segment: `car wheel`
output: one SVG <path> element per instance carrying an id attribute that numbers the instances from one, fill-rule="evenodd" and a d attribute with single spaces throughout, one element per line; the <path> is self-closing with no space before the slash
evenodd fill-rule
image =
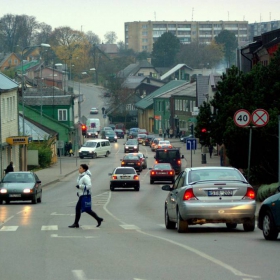
<path id="1" fill-rule="evenodd" d="M 227 228 L 230 229 L 235 229 L 237 227 L 237 223 L 226 223 Z"/>
<path id="2" fill-rule="evenodd" d="M 3 200 L 0 200 L 0 205 L 4 204 L 3 203 Z"/>
<path id="3" fill-rule="evenodd" d="M 10 204 L 10 200 L 6 200 L 5 202 L 6 204 Z"/>
<path id="4" fill-rule="evenodd" d="M 188 232 L 188 223 L 187 221 L 183 221 L 179 212 L 179 210 L 177 210 L 177 232 L 179 233 L 183 233 Z"/>
<path id="5" fill-rule="evenodd" d="M 98 154 L 94 153 L 93 152 L 92 159 L 94 159 L 98 156 L 96 155 Z"/>
<path id="6" fill-rule="evenodd" d="M 136 190 L 134 191 L 139 191 L 140 189 L 140 187 L 138 186 L 134 188 Z"/>
<path id="7" fill-rule="evenodd" d="M 39 198 L 38 199 L 38 203 L 41 203 L 42 201 L 42 191 L 41 194 Z"/>
<path id="8" fill-rule="evenodd" d="M 254 231 L 255 227 L 255 218 L 251 219 L 246 220 L 243 224 L 243 227 L 244 231 L 248 232 L 250 231 Z"/>
<path id="9" fill-rule="evenodd" d="M 109 152 L 107 151 L 105 155 L 105 157 L 108 157 L 109 156 Z"/>
<path id="10" fill-rule="evenodd" d="M 110 190 L 113 191 L 114 191 L 114 187 L 111 185 L 110 186 Z"/>
<path id="11" fill-rule="evenodd" d="M 81 157 L 80 155 L 80 159 L 83 159 L 82 155 Z"/>
<path id="12" fill-rule="evenodd" d="M 166 229 L 175 229 L 176 227 L 176 222 L 171 222 L 169 219 L 168 211 L 166 205 L 165 207 L 165 223 Z"/>
<path id="13" fill-rule="evenodd" d="M 32 200 L 32 204 L 37 204 L 37 194 L 36 192 Z"/>
<path id="14" fill-rule="evenodd" d="M 154 182 L 154 180 L 150 179 L 150 184 L 153 184 Z"/>
<path id="15" fill-rule="evenodd" d="M 275 225 L 272 215 L 270 211 L 267 211 L 264 216 L 262 222 L 263 231 L 263 235 L 266 240 L 276 240 L 278 236 L 279 233 L 276 228 Z"/>

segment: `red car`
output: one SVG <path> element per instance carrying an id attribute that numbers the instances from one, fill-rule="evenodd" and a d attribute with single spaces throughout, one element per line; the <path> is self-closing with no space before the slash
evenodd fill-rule
<path id="1" fill-rule="evenodd" d="M 171 181 L 173 184 L 175 181 L 175 171 L 169 163 L 156 163 L 153 168 L 150 168 L 150 184 L 152 184 L 156 181 Z"/>
<path id="2" fill-rule="evenodd" d="M 141 172 L 143 170 L 142 161 L 138 155 L 136 154 L 126 154 L 121 161 L 121 166 L 124 167 L 132 167 L 137 171 Z"/>

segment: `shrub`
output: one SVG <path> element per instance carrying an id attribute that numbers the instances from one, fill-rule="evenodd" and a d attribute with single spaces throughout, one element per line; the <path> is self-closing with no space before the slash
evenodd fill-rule
<path id="1" fill-rule="evenodd" d="M 259 201 L 263 201 L 268 197 L 275 194 L 279 185 L 278 181 L 277 183 L 273 183 L 268 185 L 261 185 L 258 190 L 257 195 L 257 200 Z"/>

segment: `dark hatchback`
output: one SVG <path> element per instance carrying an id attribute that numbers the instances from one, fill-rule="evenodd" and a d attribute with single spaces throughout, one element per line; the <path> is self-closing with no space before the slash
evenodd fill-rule
<path id="1" fill-rule="evenodd" d="M 31 172 L 11 172 L 7 174 L 1 181 L 0 186 L 0 205 L 5 201 L 7 205 L 12 201 L 30 201 L 34 204 L 42 202 L 42 190 L 41 181 L 35 173 Z"/>
<path id="2" fill-rule="evenodd" d="M 137 171 L 141 172 L 143 170 L 142 161 L 139 156 L 132 154 L 127 154 L 129 155 L 125 155 L 121 161 L 121 166 L 124 167 L 132 167 Z"/>
<path id="3" fill-rule="evenodd" d="M 123 140 L 124 136 L 124 133 L 122 129 L 115 129 L 114 131 L 118 138 L 122 138 Z"/>
<path id="4" fill-rule="evenodd" d="M 125 154 L 127 152 L 138 152 L 139 150 L 139 144 L 137 139 L 129 139 L 124 145 L 124 150 Z"/>

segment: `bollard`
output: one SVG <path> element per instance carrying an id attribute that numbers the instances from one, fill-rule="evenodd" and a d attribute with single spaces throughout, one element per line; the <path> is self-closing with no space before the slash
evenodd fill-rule
<path id="1" fill-rule="evenodd" d="M 201 158 L 202 156 L 201 162 L 202 164 L 206 164 L 207 163 L 206 160 L 206 154 L 201 154 Z"/>

